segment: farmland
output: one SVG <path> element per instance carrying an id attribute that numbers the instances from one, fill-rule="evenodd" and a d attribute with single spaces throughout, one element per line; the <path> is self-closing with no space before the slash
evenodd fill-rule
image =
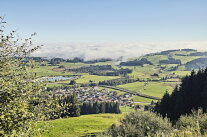
<path id="1" fill-rule="evenodd" d="M 118 65 L 116 61 L 111 61 L 91 63 L 78 62 L 74 63 L 68 62 L 61 62 L 58 64 L 52 65 L 45 61 L 45 65 L 37 65 L 34 71 L 38 77 L 65 76 L 65 77 L 72 76 L 76 76 L 75 83 L 75 87 L 79 87 L 85 84 L 88 86 L 92 84 L 96 86 L 98 90 L 94 90 L 97 95 L 99 89 L 102 92 L 107 92 L 105 95 L 112 93 L 114 94 L 113 97 L 123 97 L 128 94 L 121 90 L 99 86 L 99 82 L 107 81 L 114 85 L 108 85 L 110 86 L 128 90 L 134 93 L 140 93 L 142 94 L 160 98 L 164 95 L 165 92 L 172 93 L 173 89 L 180 83 L 181 78 L 185 76 L 190 74 L 190 71 L 186 70 L 185 65 L 186 63 L 196 59 L 200 58 L 200 56 L 190 56 L 191 53 L 195 53 L 195 51 L 174 51 L 167 54 L 165 52 L 148 55 L 140 57 L 135 60 L 137 60 L 145 58 L 153 64 L 144 64 L 140 66 L 122 66 Z M 47 122 L 49 126 L 46 131 L 41 134 L 41 135 L 46 137 L 51 136 L 71 136 L 71 137 L 88 135 L 89 134 L 102 132 L 108 128 L 112 124 L 116 123 L 127 113 L 134 110 L 134 108 L 127 107 L 125 106 L 121 106 L 122 114 L 101 114 L 83 115 L 79 117 L 66 118 L 62 119 L 52 120 Z M 89 73 L 81 73 L 68 70 L 73 70 L 81 68 L 88 68 L 92 66 L 100 67 L 98 66 L 110 65 L 112 68 L 112 70 L 127 69 L 132 70 L 132 72 L 126 75 L 108 76 L 91 74 Z M 134 95 L 131 94 L 127 99 L 134 103 L 134 106 L 138 105 L 143 107 L 150 104 L 152 100 L 147 98 Z M 47 86 L 51 88 L 52 87 L 60 88 L 65 86 L 70 87 L 74 86 L 69 84 L 71 80 L 64 80 L 60 81 L 47 82 Z M 167 60 L 171 57 L 180 60 L 181 64 L 160 64 L 160 60 Z M 126 83 L 125 84 L 121 83 L 117 84 L 116 82 L 120 79 L 132 79 L 136 81 L 132 82 Z M 86 91 L 87 95 L 89 93 L 92 95 L 92 91 Z M 102 74 L 102 70 L 98 70 L 98 74 Z M 157 100 L 153 100 L 155 102 Z"/>
<path id="2" fill-rule="evenodd" d="M 1 4 L 0 27 L 0 137 L 147 137 L 202 137 L 207 136 L 207 49 L 206 24 L 207 2 L 181 1 L 177 0 L 173 1 L 128 1 L 124 0 L 116 1 L 74 1 L 70 0 L 56 1 L 45 0 L 21 1 L 2 0 Z"/>
<path id="3" fill-rule="evenodd" d="M 117 86 L 123 88 L 136 92 L 138 92 L 153 96 L 158 97 L 162 97 L 163 93 L 165 93 L 167 90 L 170 94 L 172 92 L 174 87 L 175 87 L 176 83 L 168 82 L 149 82 L 149 83 L 145 85 L 145 82 L 134 82 L 136 83 L 131 83 Z"/>
<path id="4" fill-rule="evenodd" d="M 96 66 L 111 65 L 113 69 L 128 69 L 132 70 L 132 73 L 129 73 L 128 76 L 130 78 L 144 80 L 145 82 L 140 82 L 124 84 L 117 86 L 119 87 L 137 92 L 143 93 L 149 95 L 157 97 L 161 97 L 167 90 L 170 94 L 177 83 L 178 85 L 181 78 L 191 73 L 185 69 L 185 64 L 193 60 L 202 57 L 200 56 L 189 56 L 193 53 L 196 53 L 196 51 L 186 50 L 165 51 L 158 53 L 148 55 L 137 58 L 138 60 L 145 58 L 152 63 L 151 65 L 147 64 L 140 66 L 119 66 L 116 61 L 111 61 L 91 63 L 77 62 L 61 62 L 55 65 L 51 65 L 46 60 L 43 65 L 37 65 L 34 71 L 38 77 L 49 76 L 64 76 L 77 75 L 76 84 L 79 85 L 83 84 L 94 83 L 98 84 L 100 81 L 104 81 L 122 78 L 124 77 L 123 75 L 115 76 L 103 76 L 86 73 L 79 73 L 66 70 L 77 69 L 83 67 Z M 69 86 L 70 80 L 66 80 L 64 81 L 56 81 L 48 83 L 48 87 L 52 87 Z M 175 64 L 159 64 L 161 60 L 168 60 L 169 56 L 181 61 L 181 65 Z M 135 100 L 140 101 L 141 97 L 133 97 Z M 124 93 L 116 91 L 117 93 L 122 94 Z M 144 86 L 145 83 L 146 81 L 147 85 Z"/>

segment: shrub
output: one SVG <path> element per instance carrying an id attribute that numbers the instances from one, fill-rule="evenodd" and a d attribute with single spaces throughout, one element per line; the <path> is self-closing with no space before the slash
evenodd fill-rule
<path id="1" fill-rule="evenodd" d="M 177 121 L 176 126 L 177 128 L 183 130 L 181 129 L 190 128 L 199 129 L 199 133 L 200 131 L 203 135 L 204 134 L 207 132 L 207 114 L 202 112 L 202 110 L 200 109 L 197 111 L 192 111 L 192 114 L 188 116 L 187 115 L 185 116 L 181 116 L 179 120 Z"/>
<path id="2" fill-rule="evenodd" d="M 6 23 L 1 16 L 0 19 L 0 77 L 0 136 L 29 136 L 34 130 L 33 125 L 40 115 L 35 112 L 41 109 L 37 106 L 30 106 L 31 100 L 38 97 L 39 93 L 43 92 L 43 83 L 37 80 L 35 74 L 31 73 L 34 64 L 29 61 L 28 58 L 32 52 L 36 50 L 38 47 L 32 45 L 31 39 L 34 34 L 29 38 L 24 41 L 19 40 L 14 38 L 15 34 L 15 31 L 12 31 L 9 35 L 5 34 L 4 25 Z"/>
<path id="3" fill-rule="evenodd" d="M 119 125 L 112 125 L 108 130 L 106 134 L 107 134 L 113 137 L 123 136 L 130 137 L 135 137 L 140 136 L 138 137 L 150 136 L 154 136 L 158 133 L 168 133 L 172 130 L 172 126 L 168 119 L 164 118 L 164 120 L 162 117 L 158 116 L 154 113 L 150 112 L 139 111 L 135 111 L 128 114 L 121 120 Z"/>

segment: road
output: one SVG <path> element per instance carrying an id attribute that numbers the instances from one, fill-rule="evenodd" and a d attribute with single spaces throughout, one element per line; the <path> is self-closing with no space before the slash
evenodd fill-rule
<path id="1" fill-rule="evenodd" d="M 142 93 L 136 93 L 133 91 L 132 91 L 125 89 L 112 86 L 102 85 L 98 85 L 101 87 L 109 88 L 112 89 L 117 90 L 128 93 L 133 94 L 133 95 L 142 97 L 155 100 L 160 100 L 160 98 L 152 96 L 147 95 Z"/>

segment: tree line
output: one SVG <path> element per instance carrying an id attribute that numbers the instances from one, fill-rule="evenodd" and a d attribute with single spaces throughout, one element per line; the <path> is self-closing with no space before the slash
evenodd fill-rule
<path id="1" fill-rule="evenodd" d="M 181 60 L 170 57 L 169 56 L 167 60 L 161 60 L 160 59 L 159 64 L 181 64 Z"/>
<path id="2" fill-rule="evenodd" d="M 143 58 L 139 60 L 138 59 L 130 61 L 125 62 L 121 62 L 120 65 L 123 66 L 143 66 L 145 64 L 154 65 L 152 63 L 145 58 Z"/>
<path id="3" fill-rule="evenodd" d="M 108 62 L 113 60 L 109 58 L 103 58 L 91 60 L 87 60 L 87 61 L 82 58 L 76 57 L 72 59 L 55 58 L 49 59 L 48 59 L 40 57 L 32 57 L 30 58 L 37 62 L 44 61 L 48 61 L 50 65 L 54 65 L 55 66 L 59 64 L 60 64 L 60 62 L 76 63 L 81 63 L 92 64 L 100 62 Z"/>
<path id="4" fill-rule="evenodd" d="M 39 96 L 34 98 L 36 99 L 30 100 L 29 105 L 30 108 L 35 107 L 41 107 L 45 108 L 41 110 L 41 114 L 42 112 L 44 116 L 44 118 L 43 120 L 47 120 L 63 118 L 70 117 L 76 117 L 80 116 L 80 108 L 79 103 L 75 94 L 72 94 L 63 96 L 53 95 L 55 94 L 50 95 L 48 92 L 44 92 L 46 93 Z"/>
<path id="5" fill-rule="evenodd" d="M 117 113 L 115 114 L 121 113 L 119 106 L 119 103 L 115 102 L 84 102 L 80 107 L 80 111 L 81 109 L 80 113 L 81 115 L 92 114 L 107 113 Z"/>
<path id="6" fill-rule="evenodd" d="M 88 73 L 92 75 L 107 76 L 114 76 L 125 75 L 125 77 L 128 73 L 132 73 L 132 70 L 127 68 L 125 69 L 115 69 L 110 65 L 91 65 L 89 66 L 84 66 L 79 68 L 71 69 L 66 70 L 68 71 L 72 71 L 76 73 Z"/>
<path id="7" fill-rule="evenodd" d="M 57 119 L 62 118 L 73 117 L 77 117 L 81 115 L 93 114 L 106 113 L 117 113 L 115 114 L 121 113 L 119 106 L 119 103 L 115 102 L 84 102 L 81 104 L 77 99 L 76 95 L 74 94 L 62 96 L 52 95 L 48 96 L 48 94 L 45 94 L 47 95 L 40 97 L 43 99 L 41 100 L 33 100 L 30 102 L 30 106 L 43 106 L 46 108 L 44 112 L 45 117 L 46 116 L 45 120 Z"/>
<path id="8" fill-rule="evenodd" d="M 190 114 L 192 111 L 192 109 L 198 110 L 196 109 L 202 108 L 205 113 L 207 109 L 207 69 L 203 70 L 200 69 L 198 72 L 192 71 L 190 75 L 183 78 L 180 85 L 176 87 L 172 93 L 171 95 L 167 92 L 166 92 L 160 102 L 158 102 L 155 108 L 155 112 L 159 113 L 164 117 L 166 116 L 172 120 L 177 120 L 181 115 Z"/>

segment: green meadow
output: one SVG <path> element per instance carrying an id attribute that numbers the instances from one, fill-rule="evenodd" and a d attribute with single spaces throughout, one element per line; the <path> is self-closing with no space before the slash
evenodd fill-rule
<path id="1" fill-rule="evenodd" d="M 120 120 L 123 115 L 124 114 L 94 114 L 92 115 L 83 115 L 79 117 L 75 117 L 62 119 L 52 120 L 42 124 L 44 125 L 48 125 L 48 126 L 45 131 L 40 135 L 43 137 L 77 137 L 85 135 L 92 133 L 98 133 L 102 132 L 107 129 L 107 128 L 113 124 L 118 122 L 118 120 Z"/>
<path id="2" fill-rule="evenodd" d="M 165 92 L 167 91 L 171 93 L 172 92 L 174 87 L 175 87 L 176 83 L 170 82 L 148 82 L 148 85 L 147 83 L 145 87 L 145 82 L 136 82 L 134 83 L 130 83 L 122 85 L 119 85 L 118 87 L 127 89 L 135 92 L 144 93 L 144 94 L 153 96 L 158 97 L 162 97 Z"/>
<path id="3" fill-rule="evenodd" d="M 70 75 L 72 74 L 68 72 L 66 73 L 67 72 L 62 72 L 54 71 L 53 68 L 59 67 L 57 66 L 50 66 L 46 65 L 48 66 L 38 66 L 31 72 L 37 73 L 35 74 L 39 77 L 52 76 L 59 76 Z"/>
<path id="4" fill-rule="evenodd" d="M 121 107 L 122 114 L 99 114 L 83 115 L 79 117 L 74 117 L 61 119 L 53 120 L 41 123 L 40 125 L 39 123 L 39 127 L 43 127 L 42 126 L 46 129 L 41 134 L 42 137 L 78 137 L 86 135 L 93 133 L 99 133 L 104 131 L 108 128 L 113 124 L 118 123 L 121 118 L 127 113 L 134 110 L 134 109 L 127 107 Z M 45 127 L 43 126 L 46 125 Z"/>

